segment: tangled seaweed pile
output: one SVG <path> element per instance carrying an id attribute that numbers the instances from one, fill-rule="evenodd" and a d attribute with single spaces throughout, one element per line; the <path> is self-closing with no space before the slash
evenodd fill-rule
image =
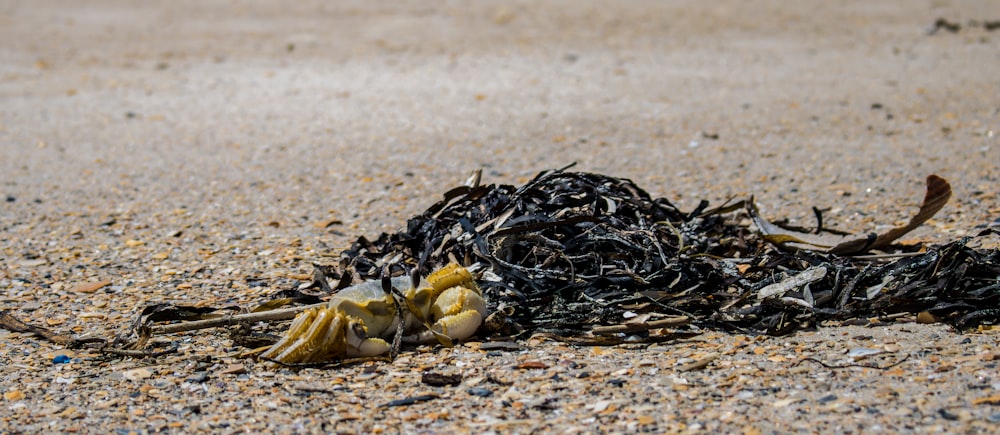
<path id="1" fill-rule="evenodd" d="M 789 248 L 786 242 L 808 243 L 758 216 L 751 200 L 706 211 L 707 203 L 686 214 L 665 199 L 655 199 L 631 181 L 598 174 L 556 170 L 543 172 L 522 187 L 471 184 L 448 191 L 444 199 L 408 221 L 406 230 L 369 240 L 362 237 L 343 253 L 338 272 L 323 268 L 324 273 L 344 287 L 354 278 L 379 279 L 386 264 L 392 274 L 406 273 L 405 268 L 435 269 L 451 261 L 489 265 L 481 284 L 491 311 L 501 316 L 487 323 L 488 332 L 507 335 L 525 331 L 546 331 L 566 336 L 593 331 L 595 325 L 652 324 L 659 318 L 683 316 L 696 326 L 782 334 L 826 320 L 841 320 L 923 312 L 961 328 L 1000 321 L 1000 252 L 968 247 L 969 238 L 901 256 L 866 258 L 848 256 L 886 246 L 940 209 L 952 193 L 945 180 L 930 176 L 925 206 L 910 225 L 879 236 L 874 234 L 822 249 Z"/>

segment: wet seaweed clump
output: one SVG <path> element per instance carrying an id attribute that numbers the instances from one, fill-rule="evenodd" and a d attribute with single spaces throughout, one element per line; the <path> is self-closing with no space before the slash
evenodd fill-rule
<path id="1" fill-rule="evenodd" d="M 408 269 L 432 270 L 454 261 L 467 265 L 483 264 L 481 284 L 492 314 L 484 327 L 487 334 L 512 335 L 528 332 L 546 332 L 565 337 L 604 331 L 627 332 L 643 340 L 656 325 L 684 325 L 780 335 L 823 322 L 922 313 L 964 329 L 1000 320 L 1000 252 L 970 247 L 970 238 L 902 254 L 890 243 L 935 214 L 951 196 L 950 186 L 940 177 L 930 176 L 923 207 L 910 224 L 885 233 L 843 238 L 831 243 L 814 241 L 812 234 L 782 228 L 761 218 L 750 199 L 710 209 L 705 201 L 693 211 L 683 212 L 666 199 L 653 197 L 629 180 L 591 173 L 554 170 L 542 172 L 524 186 L 480 185 L 476 176 L 469 184 L 448 191 L 442 200 L 408 221 L 406 229 L 370 240 L 361 236 L 341 257 L 338 267 L 322 268 L 322 276 L 342 287 L 360 279 L 379 279 L 385 265 L 392 274 L 408 273 Z M 861 255 L 876 250 L 894 255 Z M 980 236 L 997 233 L 987 227 Z"/>

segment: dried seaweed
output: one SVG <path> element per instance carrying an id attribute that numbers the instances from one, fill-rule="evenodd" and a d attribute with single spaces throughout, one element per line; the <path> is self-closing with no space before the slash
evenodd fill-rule
<path id="1" fill-rule="evenodd" d="M 752 198 L 711 208 L 705 200 L 693 210 L 685 213 L 664 198 L 653 198 L 630 180 L 591 173 L 554 170 L 541 173 L 523 186 L 480 185 L 478 173 L 465 185 L 447 191 L 442 200 L 408 221 L 406 229 L 370 240 L 362 236 L 342 254 L 338 266 L 316 265 L 312 282 L 263 305 L 260 312 L 223 315 L 215 309 L 160 304 L 145 308 L 133 327 L 139 339 L 123 348 L 121 337 L 110 344 L 100 339 L 102 348 L 125 352 L 145 346 L 153 334 L 291 318 L 305 307 L 274 309 L 293 303 L 318 303 L 317 295 L 301 292 L 310 287 L 327 293 L 350 285 L 352 280 L 386 280 L 390 277 L 435 269 L 452 262 L 483 265 L 479 282 L 491 313 L 480 332 L 501 338 L 531 333 L 591 344 L 668 341 L 697 334 L 700 327 L 782 335 L 823 322 L 897 317 L 916 312 L 964 329 L 1000 322 L 1000 250 L 973 248 L 972 240 L 1000 235 L 995 226 L 987 226 L 977 236 L 903 253 L 861 256 L 871 250 L 900 251 L 890 243 L 935 215 L 952 194 L 944 179 L 931 175 L 922 207 L 907 225 L 861 237 L 847 235 L 832 243 L 818 241 L 814 233 L 825 233 L 819 211 L 815 231 L 775 226 L 759 215 Z M 7 312 L 0 312 L 0 328 L 31 333 L 71 347 L 83 345 L 82 341 L 19 321 Z M 153 323 L 178 320 L 185 323 L 158 326 Z"/>
<path id="2" fill-rule="evenodd" d="M 885 249 L 898 239 L 918 227 L 931 218 L 942 209 L 952 195 L 951 185 L 945 180 L 935 175 L 929 175 L 926 180 L 927 189 L 923 202 L 918 211 L 906 225 L 895 227 L 883 233 L 869 233 L 861 237 L 846 235 L 830 241 L 825 241 L 805 232 L 778 227 L 760 216 L 752 200 L 748 204 L 747 210 L 764 239 L 769 242 L 780 245 L 796 245 L 822 249 L 826 252 L 838 254 L 856 254 L 878 249 Z M 815 232 L 820 233 L 821 223 Z M 816 215 L 821 215 L 813 208 Z"/>
<path id="3" fill-rule="evenodd" d="M 405 274 L 408 268 L 434 269 L 452 261 L 489 265 L 480 282 L 494 316 L 484 326 L 488 333 L 503 335 L 540 331 L 568 336 L 589 333 L 603 325 L 624 325 L 639 315 L 645 323 L 685 315 L 694 326 L 784 334 L 826 320 L 841 320 L 927 311 L 961 329 L 1000 320 L 1000 254 L 995 250 L 973 249 L 967 238 L 890 260 L 847 256 L 875 249 L 892 249 L 889 243 L 939 211 L 951 193 L 946 181 L 937 176 L 928 177 L 928 194 L 920 211 L 911 223 L 882 235 L 848 238 L 850 248 L 796 249 L 776 243 L 772 233 L 763 231 L 752 200 L 709 209 L 706 201 L 692 212 L 683 212 L 666 199 L 653 197 L 629 180 L 591 173 L 554 170 L 541 173 L 523 186 L 480 185 L 478 180 L 446 192 L 444 199 L 408 221 L 406 229 L 370 240 L 362 237 L 340 256 L 339 273 L 328 270 L 328 278 L 342 286 L 348 283 L 344 278 L 378 279 L 386 264 L 394 274 Z M 647 329 L 624 327 L 621 333 L 650 338 Z M 755 227 L 739 224 L 749 216 L 758 223 Z"/>

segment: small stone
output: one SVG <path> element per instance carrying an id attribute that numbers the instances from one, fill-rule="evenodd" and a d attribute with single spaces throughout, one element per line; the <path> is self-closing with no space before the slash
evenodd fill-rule
<path id="1" fill-rule="evenodd" d="M 481 397 L 489 397 L 493 395 L 492 391 L 486 388 L 478 387 L 473 387 L 466 390 L 468 394 Z"/>
<path id="2" fill-rule="evenodd" d="M 185 380 L 186 382 L 195 383 L 203 383 L 207 381 L 209 377 L 208 373 L 204 371 L 199 371 L 190 377 Z"/>
<path id="3" fill-rule="evenodd" d="M 75 286 L 71 289 L 71 292 L 78 293 L 93 293 L 98 290 L 110 284 L 110 281 L 105 280 L 103 281 L 91 282 L 79 284 Z"/>
<path id="4" fill-rule="evenodd" d="M 602 400 L 594 403 L 591 405 L 593 413 L 600 413 L 604 411 L 610 407 L 611 402 L 607 400 Z"/>
<path id="5" fill-rule="evenodd" d="M 19 390 L 9 390 L 4 393 L 4 398 L 8 401 L 17 401 L 25 399 L 25 394 Z"/>
<path id="6" fill-rule="evenodd" d="M 944 408 L 942 408 L 938 410 L 938 414 L 943 418 L 946 420 L 953 421 L 957 421 L 959 418 L 959 416 L 951 412 Z"/>
<path id="7" fill-rule="evenodd" d="M 516 368 L 524 370 L 529 369 L 545 369 L 549 367 L 548 365 L 540 361 L 535 360 L 531 361 L 526 361 L 516 366 Z"/>
<path id="8" fill-rule="evenodd" d="M 788 406 L 800 400 L 796 398 L 787 398 L 781 399 L 775 401 L 771 403 L 771 406 L 775 408 L 783 408 Z"/>
<path id="9" fill-rule="evenodd" d="M 131 381 L 138 381 L 143 379 L 147 379 L 151 377 L 153 373 L 148 369 L 144 368 L 138 368 L 134 369 L 123 371 L 123 377 Z"/>
<path id="10" fill-rule="evenodd" d="M 817 400 L 818 403 L 824 404 L 829 402 L 836 401 L 839 397 L 833 394 L 831 394 L 822 397 Z"/>
<path id="11" fill-rule="evenodd" d="M 44 265 L 48 263 L 47 259 L 41 258 L 25 260 L 19 262 L 19 266 L 26 267 L 34 267 Z"/>
<path id="12" fill-rule="evenodd" d="M 870 348 L 854 348 L 849 351 L 847 355 L 855 360 L 865 359 L 866 357 L 879 354 L 884 351 L 880 349 Z"/>
<path id="13" fill-rule="evenodd" d="M 227 367 L 218 373 L 222 375 L 231 374 L 241 374 L 246 372 L 246 366 L 240 362 L 236 364 L 232 364 Z"/>

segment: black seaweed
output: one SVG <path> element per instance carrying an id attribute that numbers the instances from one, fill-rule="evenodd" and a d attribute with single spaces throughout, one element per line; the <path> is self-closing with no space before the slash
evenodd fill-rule
<path id="1" fill-rule="evenodd" d="M 491 311 L 503 315 L 486 323 L 487 333 L 502 334 L 540 330 L 569 336 L 590 331 L 594 326 L 620 324 L 642 314 L 689 316 L 695 326 L 781 335 L 825 321 L 888 316 L 900 313 L 927 312 L 957 327 L 968 328 L 1000 321 L 1000 254 L 995 250 L 970 248 L 970 237 L 901 257 L 870 259 L 806 250 L 788 250 L 768 243 L 746 223 L 747 210 L 737 206 L 707 210 L 707 201 L 691 212 L 682 212 L 667 199 L 655 198 L 629 180 L 591 173 L 554 170 L 542 172 L 524 186 L 496 185 L 461 186 L 446 192 L 444 199 L 408 221 L 406 229 L 371 240 L 362 237 L 341 255 L 340 273 L 327 272 L 341 286 L 348 284 L 344 277 L 378 280 L 384 263 L 397 275 L 415 267 L 427 271 L 454 261 L 464 264 L 485 263 L 489 271 L 480 282 Z M 766 286 L 789 280 L 810 268 L 823 268 L 823 276 L 761 299 L 757 294 Z M 987 229 L 980 236 L 997 232 Z"/>

